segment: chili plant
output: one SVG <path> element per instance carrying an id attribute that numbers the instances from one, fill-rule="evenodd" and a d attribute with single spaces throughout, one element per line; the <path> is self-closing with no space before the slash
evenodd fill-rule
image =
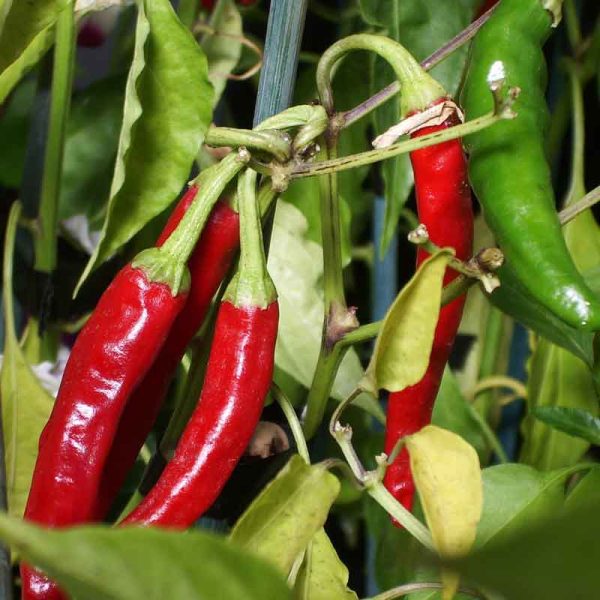
<path id="1" fill-rule="evenodd" d="M 305 598 L 594 598 L 600 594 L 598 527 L 600 505 L 599 420 L 600 232 L 593 209 L 600 198 L 592 132 L 597 125 L 600 23 L 594 0 L 237 0 L 4 0 L 0 5 L 0 184 L 4 221 L 0 467 L 0 589 L 3 598 Z"/>

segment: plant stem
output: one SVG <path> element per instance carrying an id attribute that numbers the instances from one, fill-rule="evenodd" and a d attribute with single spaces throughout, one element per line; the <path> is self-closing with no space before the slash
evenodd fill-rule
<path id="1" fill-rule="evenodd" d="M 383 148 L 364 152 L 332 160 L 300 164 L 292 172 L 290 176 L 293 179 L 320 175 L 352 169 L 361 166 L 371 164 L 420 149 L 431 146 L 450 140 L 462 137 L 486 128 L 507 117 L 501 114 L 491 112 L 483 116 L 472 120 L 460 125 L 405 141 Z"/>
<path id="2" fill-rule="evenodd" d="M 310 456 L 300 422 L 294 409 L 289 400 L 278 385 L 272 382 L 271 392 L 280 406 L 286 418 L 291 430 L 299 455 L 304 459 L 307 464 L 310 464 Z"/>
<path id="3" fill-rule="evenodd" d="M 581 213 L 585 211 L 600 201 L 600 185 L 591 191 L 582 198 L 561 211 L 559 214 L 560 223 L 563 225 L 569 222 Z"/>
<path id="4" fill-rule="evenodd" d="M 38 234 L 35 239 L 35 270 L 50 274 L 56 268 L 57 252 L 57 232 L 58 210 L 66 127 L 69 110 L 73 75 L 75 30 L 74 9 L 74 2 L 71 3 L 61 11 L 57 21 L 53 68 L 51 97 L 48 134 L 45 152 L 44 166 L 38 219 L 39 223 Z"/>
<path id="5" fill-rule="evenodd" d="M 322 421 L 338 368 L 348 348 L 337 344 L 328 350 L 324 347 L 326 343 L 322 342 L 321 350 L 319 355 L 312 382 L 307 399 L 306 412 L 303 421 L 303 428 L 305 437 L 309 439 L 313 437 Z"/>
<path id="6" fill-rule="evenodd" d="M 261 73 L 253 122 L 255 126 L 268 117 L 278 113 L 289 106 L 292 100 L 299 52 L 301 43 L 307 4 L 309 0 L 278 0 L 271 2 L 268 20 L 264 54 L 264 62 Z"/>
<path id="7" fill-rule="evenodd" d="M 281 133 L 272 131 L 255 131 L 224 127 L 217 127 L 213 126 L 208 129 L 205 142 L 208 146 L 230 146 L 235 148 L 246 147 L 263 151 L 273 155 L 278 160 L 283 162 L 289 159 L 291 151 L 289 142 L 285 140 Z"/>
<path id="8" fill-rule="evenodd" d="M 425 547 L 430 551 L 435 552 L 432 538 L 428 529 L 391 495 L 380 481 L 367 487 L 367 493 L 399 523 Z"/>
<path id="9" fill-rule="evenodd" d="M 580 46 L 582 38 L 577 12 L 574 0 L 564 0 L 563 8 L 565 19 L 566 29 L 572 51 L 577 52 Z"/>
<path id="10" fill-rule="evenodd" d="M 468 402 L 466 402 L 467 409 L 471 416 L 477 423 L 490 448 L 494 451 L 499 461 L 504 464 L 510 462 L 508 457 L 503 447 L 495 433 L 490 426 L 488 422 L 472 404 Z"/>
<path id="11" fill-rule="evenodd" d="M 472 39 L 483 25 L 490 17 L 495 9 L 494 6 L 447 43 L 432 54 L 421 63 L 422 68 L 428 71 L 441 62 L 451 54 Z M 396 81 L 381 90 L 360 104 L 340 114 L 341 120 L 344 128 L 349 126 L 375 109 L 400 92 L 400 84 Z"/>

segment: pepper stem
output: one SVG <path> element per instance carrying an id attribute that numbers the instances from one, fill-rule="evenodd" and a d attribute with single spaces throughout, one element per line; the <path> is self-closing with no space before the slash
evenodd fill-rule
<path id="1" fill-rule="evenodd" d="M 187 262 L 196 245 L 205 224 L 214 206 L 228 184 L 249 160 L 250 156 L 245 148 L 227 155 L 221 162 L 202 172 L 192 183 L 198 187 L 200 191 L 177 227 L 161 247 L 148 249 L 138 254 L 132 263 L 133 268 L 142 268 L 151 281 L 163 282 L 169 286 L 173 295 L 189 289 L 189 273 L 187 269 Z"/>
<path id="2" fill-rule="evenodd" d="M 359 50 L 371 51 L 385 59 L 393 68 L 397 79 L 401 86 L 400 117 L 404 117 L 411 112 L 423 110 L 435 101 L 448 95 L 445 89 L 426 72 L 409 52 L 400 44 L 386 37 L 372 34 L 356 34 L 345 38 L 331 46 L 322 56 L 317 68 L 316 78 L 318 91 L 324 106 L 329 114 L 333 113 L 334 105 L 331 81 L 332 71 L 339 60 L 352 51 Z"/>
<path id="3" fill-rule="evenodd" d="M 276 291 L 267 269 L 262 234 L 262 229 L 256 191 L 257 172 L 249 168 L 238 178 L 238 202 L 240 217 L 240 257 L 238 270 L 227 289 L 223 299 L 237 306 L 255 306 L 265 309 L 276 299 Z"/>

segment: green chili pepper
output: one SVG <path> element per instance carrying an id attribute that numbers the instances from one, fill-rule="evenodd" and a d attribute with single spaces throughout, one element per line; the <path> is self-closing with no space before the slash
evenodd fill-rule
<path id="1" fill-rule="evenodd" d="M 567 323 L 575 327 L 596 330 L 600 329 L 600 303 L 578 272 L 568 252 L 556 212 L 550 172 L 544 152 L 544 135 L 548 128 L 548 112 L 544 98 L 546 71 L 542 47 L 560 13 L 561 0 L 502 0 L 489 20 L 480 31 L 473 42 L 462 97 L 462 104 L 470 120 L 492 109 L 492 98 L 488 87 L 491 81 L 503 78 L 507 86 L 520 88 L 521 92 L 515 106 L 517 117 L 471 135 L 466 140 L 470 158 L 469 176 L 472 186 L 483 208 L 486 221 L 495 235 L 505 255 L 507 268 L 543 306 Z"/>

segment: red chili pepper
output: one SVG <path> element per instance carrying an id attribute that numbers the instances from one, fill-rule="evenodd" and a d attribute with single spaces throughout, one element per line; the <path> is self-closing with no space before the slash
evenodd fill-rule
<path id="1" fill-rule="evenodd" d="M 188 262 L 191 279 L 190 290 L 184 307 L 175 320 L 170 332 L 151 369 L 141 381 L 129 400 L 121 418 L 114 442 L 107 460 L 97 498 L 95 513 L 96 518 L 104 518 L 122 485 L 155 421 L 171 381 L 187 347 L 205 319 L 210 303 L 230 266 L 239 246 L 239 214 L 224 201 L 220 201 L 216 205 Z M 160 248 L 175 229 L 192 203 L 198 191 L 197 186 L 192 186 L 180 201 L 172 213 L 156 244 Z"/>
<path id="2" fill-rule="evenodd" d="M 77 338 L 68 361 L 53 411 L 40 439 L 40 447 L 24 517 L 34 522 L 53 527 L 75 524 L 93 520 L 102 473 L 126 403 L 135 387 L 148 371 L 166 338 L 177 315 L 184 305 L 189 287 L 189 275 L 187 264 L 205 222 L 228 182 L 237 174 L 249 157 L 248 152 L 240 152 L 229 155 L 219 164 L 201 174 L 204 192 L 203 197 L 189 208 L 178 227 L 161 248 L 146 250 L 120 271 L 100 299 L 97 307 Z M 22 565 L 23 598 L 41 600 L 59 599 L 63 597 L 57 586 L 26 565 Z"/>
<path id="3" fill-rule="evenodd" d="M 52 413 L 40 439 L 40 446 L 25 513 L 25 519 L 51 527 L 82 523 L 91 520 L 101 474 L 125 403 L 135 386 L 145 374 L 165 339 L 176 316 L 184 304 L 187 290 L 174 294 L 167 283 L 151 281 L 143 269 L 127 265 L 118 274 L 99 300 L 97 307 L 77 338 L 70 355 Z M 22 569 L 23 598 L 59 598 L 60 594 L 48 590 L 48 581 L 24 565 Z"/>
<path id="4" fill-rule="evenodd" d="M 203 388 L 197 405 L 170 461 L 152 490 L 123 523 L 153 525 L 181 528 L 188 527 L 210 507 L 223 487 L 248 444 L 257 425 L 272 378 L 278 319 L 278 305 L 274 288 L 267 275 L 260 231 L 260 223 L 254 195 L 256 174 L 249 169 L 239 182 L 242 240 L 239 271 L 229 287 L 219 309 Z"/>
<path id="5" fill-rule="evenodd" d="M 460 139 L 456 139 L 412 152 L 410 156 L 414 173 L 418 215 L 419 221 L 427 227 L 431 241 L 441 247 L 451 247 L 455 249 L 457 258 L 465 260 L 471 256 L 473 237 L 473 216 L 470 190 L 467 175 L 467 164 Z M 389 397 L 386 428 L 385 452 L 389 454 L 401 437 L 415 433 L 430 422 L 433 407 L 446 364 L 460 323 L 465 300 L 464 296 L 442 307 L 435 333 L 428 369 L 420 382 L 399 392 L 391 393 Z M 404 448 L 386 471 L 384 483 L 392 495 L 410 510 L 412 506 L 415 488 L 410 469 L 408 452 Z M 440 125 L 423 128 L 414 133 L 411 137 L 417 137 L 445 129 L 457 124 L 457 117 L 453 116 Z M 417 267 L 430 255 L 425 250 L 417 249 Z M 458 274 L 448 268 L 444 278 L 444 285 L 448 285 Z"/>

